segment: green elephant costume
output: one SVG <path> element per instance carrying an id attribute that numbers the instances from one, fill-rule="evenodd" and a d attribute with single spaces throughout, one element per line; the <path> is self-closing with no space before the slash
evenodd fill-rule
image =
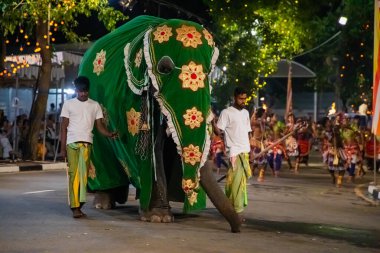
<path id="1" fill-rule="evenodd" d="M 88 77 L 90 81 L 90 96 L 101 104 L 107 125 L 110 130 L 119 132 L 119 139 L 111 140 L 94 131 L 94 143 L 91 161 L 95 172 L 90 173 L 89 186 L 92 190 L 105 190 L 127 185 L 131 183 L 139 192 L 140 206 L 142 210 L 148 209 L 151 199 L 153 183 L 156 179 L 157 168 L 154 145 L 159 126 L 166 122 L 166 132 L 174 141 L 181 162 L 182 188 L 184 195 L 184 212 L 202 209 L 206 203 L 206 195 L 200 184 L 200 168 L 206 163 L 210 144 L 210 124 L 212 117 L 210 98 L 211 89 L 208 76 L 211 72 L 218 57 L 218 50 L 215 46 L 212 35 L 200 25 L 193 22 L 175 19 L 169 20 L 148 16 L 139 16 L 98 40 L 85 54 L 80 67 L 80 74 Z"/>

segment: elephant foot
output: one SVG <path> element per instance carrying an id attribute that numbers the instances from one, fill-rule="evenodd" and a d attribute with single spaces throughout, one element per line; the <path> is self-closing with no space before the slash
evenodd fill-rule
<path id="1" fill-rule="evenodd" d="M 124 204 L 127 200 L 128 195 L 129 191 L 129 185 L 125 185 L 127 186 L 123 186 L 110 189 L 102 191 L 96 191 L 94 195 L 94 197 L 93 206 L 98 209 L 111 209 L 115 208 L 116 204 L 116 202 L 120 204 Z"/>
<path id="2" fill-rule="evenodd" d="M 93 206 L 97 209 L 111 209 L 115 207 L 115 201 L 112 200 L 112 197 L 110 193 L 106 192 L 102 192 L 98 191 L 100 192 L 96 192 L 94 196 Z"/>
<path id="3" fill-rule="evenodd" d="M 140 211 L 140 220 L 143 221 L 155 223 L 169 223 L 174 222 L 174 217 L 170 211 L 170 209 L 164 208 L 166 209 L 156 208 L 151 209 L 153 210 L 147 211 Z"/>

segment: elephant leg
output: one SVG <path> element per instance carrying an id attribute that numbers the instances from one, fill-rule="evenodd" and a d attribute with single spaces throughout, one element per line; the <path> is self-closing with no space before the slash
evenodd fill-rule
<path id="1" fill-rule="evenodd" d="M 200 171 L 201 177 L 200 183 L 210 199 L 214 205 L 218 210 L 226 219 L 229 223 L 231 228 L 231 232 L 236 233 L 240 232 L 241 220 L 236 212 L 233 207 L 231 202 L 226 196 L 220 187 L 217 183 L 212 172 L 212 168 L 213 166 L 212 161 L 207 161 Z"/>
<path id="2" fill-rule="evenodd" d="M 93 204 L 95 208 L 100 209 L 111 209 L 115 207 L 116 206 L 116 202 L 120 204 L 126 203 L 129 192 L 129 185 L 126 186 L 124 186 L 106 190 L 102 191 L 96 191 L 94 195 L 94 197 Z"/>
<path id="3" fill-rule="evenodd" d="M 150 203 L 148 211 L 142 211 L 140 214 L 141 220 L 153 222 L 162 222 L 166 223 L 173 222 L 174 218 L 170 210 L 170 207 L 168 199 L 167 184 L 164 165 L 164 155 L 165 141 L 167 137 L 164 125 L 161 125 L 159 128 L 154 147 L 156 163 L 156 168 L 155 179 L 153 184 Z"/>

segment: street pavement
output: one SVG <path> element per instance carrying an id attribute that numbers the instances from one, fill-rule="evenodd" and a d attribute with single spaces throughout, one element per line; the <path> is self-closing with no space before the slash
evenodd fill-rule
<path id="1" fill-rule="evenodd" d="M 141 222 L 138 218 L 138 202 L 134 198 L 135 189 L 131 187 L 128 202 L 112 210 L 99 210 L 92 207 L 93 194 L 88 193 L 88 203 L 83 207 L 89 218 L 81 219 L 73 219 L 67 204 L 66 174 L 63 168 L 47 169 L 40 171 L 29 171 L 0 173 L 0 252 L 145 252 L 204 252 L 208 253 L 225 252 L 366 252 L 380 252 L 380 230 L 378 201 L 372 199 L 367 193 L 367 187 L 373 179 L 373 175 L 368 173 L 362 178 L 358 178 L 354 184 L 344 184 L 342 188 L 336 188 L 331 182 L 329 174 L 319 161 L 316 155 L 311 158 L 308 168 L 302 164 L 300 174 L 293 174 L 285 164 L 279 177 L 275 178 L 268 171 L 264 182 L 258 183 L 255 176 L 249 180 L 248 193 L 248 205 L 245 211 L 246 222 L 242 228 L 242 232 L 237 234 L 230 233 L 228 224 L 209 201 L 206 210 L 193 214 L 181 214 L 182 203 L 171 203 L 175 221 L 171 224 L 158 224 Z M 220 187 L 224 188 L 224 181 L 220 181 Z M 215 175 L 216 179 L 222 175 Z"/>

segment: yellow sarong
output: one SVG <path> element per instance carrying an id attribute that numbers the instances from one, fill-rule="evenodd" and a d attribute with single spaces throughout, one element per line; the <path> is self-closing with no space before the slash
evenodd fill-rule
<path id="1" fill-rule="evenodd" d="M 247 191 L 247 181 L 251 176 L 251 170 L 249 164 L 249 153 L 242 153 L 237 156 L 231 159 L 229 168 L 227 174 L 227 179 L 225 187 L 225 193 L 232 203 L 236 212 L 239 213 L 243 212 L 245 205 L 246 207 L 248 202 Z"/>
<path id="2" fill-rule="evenodd" d="M 92 144 L 88 143 L 79 143 L 71 143 L 66 146 L 67 151 L 68 165 L 69 166 L 68 171 L 69 181 L 68 183 L 70 208 L 80 207 L 80 203 L 86 203 L 87 185 L 88 169 L 90 165 L 90 156 Z"/>

